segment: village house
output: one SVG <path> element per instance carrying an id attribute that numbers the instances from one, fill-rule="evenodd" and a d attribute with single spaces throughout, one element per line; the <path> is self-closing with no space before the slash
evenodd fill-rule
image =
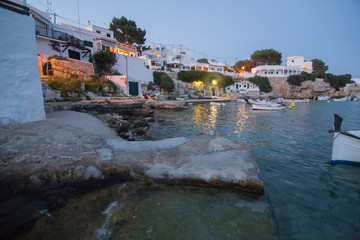
<path id="1" fill-rule="evenodd" d="M 141 84 L 146 84 L 153 80 L 151 65 L 151 61 L 141 56 L 135 47 L 126 44 L 120 43 L 115 39 L 113 31 L 97 26 L 89 24 L 86 28 L 81 28 L 66 24 L 60 24 L 52 23 L 49 13 L 40 10 L 28 4 L 31 15 L 35 20 L 35 28 L 38 58 L 38 69 L 42 78 L 49 76 L 60 76 L 67 77 L 73 74 L 79 75 L 85 79 L 88 79 L 95 74 L 93 66 L 89 61 L 90 54 L 92 54 L 99 50 L 103 50 L 113 52 L 117 54 L 117 64 L 112 68 L 121 74 L 116 77 L 112 76 L 111 79 L 123 89 L 126 93 L 134 95 L 141 95 Z"/>
<path id="2" fill-rule="evenodd" d="M 251 69 L 251 73 L 253 76 L 274 77 L 287 77 L 291 75 L 300 75 L 302 71 L 309 72 L 307 73 L 312 73 L 313 69 L 312 68 L 312 62 L 310 61 L 306 61 L 304 60 L 304 56 L 295 56 L 291 57 L 288 57 L 286 62 L 286 66 L 278 65 L 261 65 Z"/>
<path id="3" fill-rule="evenodd" d="M 249 81 L 245 80 L 235 80 L 234 84 L 226 87 L 225 92 L 227 93 L 236 94 L 245 94 L 245 95 L 250 93 L 251 94 L 257 93 L 258 95 L 260 92 L 260 90 L 258 86 Z"/>

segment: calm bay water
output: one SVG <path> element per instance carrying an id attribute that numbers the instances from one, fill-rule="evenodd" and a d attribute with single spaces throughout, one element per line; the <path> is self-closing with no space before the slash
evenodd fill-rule
<path id="1" fill-rule="evenodd" d="M 209 104 L 189 105 L 186 110 L 180 112 L 162 111 L 158 113 L 167 120 L 156 127 L 152 128 L 151 134 L 159 138 L 200 135 L 204 134 L 225 137 L 251 146 L 257 159 L 265 189 L 265 196 L 255 196 L 230 190 L 137 183 L 119 184 L 70 200 L 69 204 L 49 218 L 40 219 L 28 238 L 44 235 L 56 239 L 72 238 L 91 239 L 323 239 L 360 239 L 360 167 L 344 165 L 332 166 L 330 162 L 332 143 L 324 146 L 331 136 L 327 131 L 333 126 L 333 113 L 343 116 L 343 129 L 353 130 L 360 129 L 360 102 L 314 102 L 297 104 L 295 109 L 290 110 L 266 112 L 251 110 L 249 105 L 232 102 L 222 106 L 210 106 Z"/>

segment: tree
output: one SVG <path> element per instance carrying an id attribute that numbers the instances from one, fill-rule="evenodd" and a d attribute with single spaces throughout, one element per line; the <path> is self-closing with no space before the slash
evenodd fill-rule
<path id="1" fill-rule="evenodd" d="M 90 54 L 89 62 L 93 63 L 94 65 L 95 72 L 100 76 L 105 75 L 103 74 L 109 73 L 111 72 L 111 68 L 117 63 L 117 58 L 115 53 L 107 51 L 101 50 L 100 50 L 91 55 Z"/>
<path id="2" fill-rule="evenodd" d="M 328 69 L 328 67 L 322 60 L 318 59 L 312 59 L 313 71 L 313 75 L 316 77 L 321 78 L 325 78 L 326 76 L 326 74 L 325 74 Z"/>
<path id="3" fill-rule="evenodd" d="M 265 49 L 261 50 L 258 50 L 254 52 L 251 56 L 251 60 L 257 65 L 266 65 L 264 64 L 271 65 L 280 65 L 282 61 L 281 58 L 282 58 L 282 54 L 279 52 L 273 49 Z"/>
<path id="4" fill-rule="evenodd" d="M 220 82 L 219 85 L 220 88 L 225 88 L 230 85 L 234 84 L 234 79 L 230 76 L 225 76 L 223 80 L 223 81 Z"/>
<path id="5" fill-rule="evenodd" d="M 140 28 L 137 28 L 135 21 L 129 20 L 127 20 L 124 16 L 119 19 L 114 17 L 111 22 L 110 25 L 109 29 L 113 31 L 114 31 L 114 35 L 117 40 L 118 41 L 122 43 L 126 43 L 131 45 L 135 43 L 135 44 L 142 45 L 144 44 L 146 40 L 145 36 L 147 31 Z"/>
<path id="6" fill-rule="evenodd" d="M 201 63 L 205 63 L 209 64 L 209 63 L 208 59 L 204 58 L 200 58 L 202 59 L 198 59 L 197 62 Z"/>
<path id="7" fill-rule="evenodd" d="M 161 77 L 164 75 L 168 75 L 166 73 L 157 71 L 154 71 L 153 73 L 153 77 L 154 83 L 155 85 L 160 86 L 161 81 Z"/>
<path id="8" fill-rule="evenodd" d="M 271 86 L 268 78 L 266 77 L 256 76 L 252 78 L 249 78 L 249 81 L 259 86 L 260 90 L 260 91 L 265 92 L 270 92 L 272 91 L 272 87 Z"/>
<path id="9" fill-rule="evenodd" d="M 164 90 L 169 93 L 173 92 L 174 88 L 175 88 L 175 84 L 173 80 L 165 73 L 161 78 L 160 88 Z"/>
<path id="10" fill-rule="evenodd" d="M 151 81 L 150 81 L 147 86 L 147 91 L 155 91 L 155 86 L 153 82 Z"/>
<path id="11" fill-rule="evenodd" d="M 350 83 L 351 81 L 352 76 L 349 74 L 340 75 L 326 74 L 326 77 L 324 81 L 330 83 L 331 87 L 336 88 L 334 89 L 339 90 L 340 87 L 343 87 L 347 84 L 345 83 Z"/>
<path id="12" fill-rule="evenodd" d="M 241 60 L 237 62 L 236 63 L 234 67 L 235 67 L 235 71 L 238 72 L 244 71 L 251 72 L 251 69 L 255 67 L 256 65 L 256 63 L 250 60 L 246 60 L 248 59 L 245 60 Z M 244 66 L 244 69 L 243 68 Z"/>

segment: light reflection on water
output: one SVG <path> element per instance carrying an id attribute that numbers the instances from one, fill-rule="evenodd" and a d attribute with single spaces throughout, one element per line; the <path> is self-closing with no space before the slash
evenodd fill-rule
<path id="1" fill-rule="evenodd" d="M 223 136 L 235 141 L 251 145 L 258 162 L 265 188 L 265 194 L 269 201 L 280 239 L 360 239 L 360 167 L 341 165 L 331 166 L 330 161 L 332 143 L 324 146 L 330 136 L 327 132 L 333 125 L 333 114 L 337 113 L 344 117 L 343 129 L 353 130 L 360 129 L 360 102 L 333 102 L 329 104 L 320 101 L 307 104 L 299 104 L 292 110 L 266 112 L 262 111 L 253 111 L 247 104 L 228 103 L 224 106 L 196 105 L 182 112 L 160 112 L 168 122 L 161 126 L 161 133 L 167 137 L 196 135 L 200 133 L 205 134 Z"/>

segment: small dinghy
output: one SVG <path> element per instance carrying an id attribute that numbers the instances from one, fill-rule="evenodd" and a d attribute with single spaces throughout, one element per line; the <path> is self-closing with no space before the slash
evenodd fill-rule
<path id="1" fill-rule="evenodd" d="M 360 164 L 360 130 L 350 131 L 341 131 L 341 125 L 343 118 L 336 114 L 334 114 L 334 129 L 336 130 L 330 132 L 334 132 L 332 154 L 332 162 L 338 162 L 350 164 Z"/>

